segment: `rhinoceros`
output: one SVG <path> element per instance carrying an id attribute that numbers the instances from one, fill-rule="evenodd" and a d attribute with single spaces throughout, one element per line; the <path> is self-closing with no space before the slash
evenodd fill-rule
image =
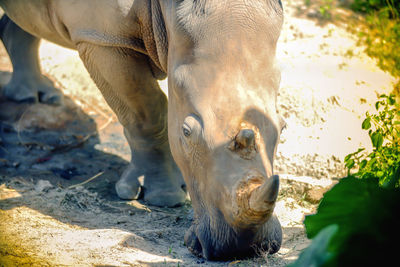
<path id="1" fill-rule="evenodd" d="M 38 101 L 54 104 L 62 103 L 62 95 L 40 72 L 37 51 L 40 37 L 60 45 L 77 50 L 91 76 L 122 125 L 132 153 L 132 160 L 116 185 L 117 194 L 123 199 L 136 199 L 140 190 L 144 190 L 144 200 L 153 206 L 177 206 L 186 200 L 185 187 L 189 193 L 194 211 L 193 223 L 185 235 L 185 243 L 192 253 L 210 260 L 218 260 L 251 255 L 262 249 L 272 254 L 279 250 L 282 238 L 281 225 L 273 212 L 279 188 L 279 177 L 273 173 L 273 161 L 283 123 L 276 106 L 280 74 L 274 63 L 277 43 L 283 22 L 283 11 L 281 0 L 25 0 L 0 0 L 0 4 L 5 13 L 0 22 L 1 38 L 10 56 L 14 69 L 11 81 L 4 89 L 5 96 L 17 101 Z M 168 77 L 168 99 L 160 89 L 156 80 Z M 138 182 L 140 176 L 144 176 L 144 185 Z"/>

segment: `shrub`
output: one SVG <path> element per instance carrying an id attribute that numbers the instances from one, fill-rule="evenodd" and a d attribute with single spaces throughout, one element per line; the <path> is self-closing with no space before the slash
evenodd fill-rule
<path id="1" fill-rule="evenodd" d="M 371 14 L 366 17 L 366 26 L 359 34 L 359 44 L 367 45 L 365 51 L 369 56 L 378 59 L 378 65 L 382 70 L 387 71 L 395 77 L 400 78 L 400 51 L 399 47 L 400 39 L 400 19 L 388 19 L 389 13 L 386 11 L 380 11 L 375 13 Z"/>
<path id="2" fill-rule="evenodd" d="M 372 13 L 375 11 L 382 10 L 386 10 L 390 12 L 392 17 L 397 17 L 400 12 L 400 2 L 397 0 L 354 0 L 354 2 L 350 5 L 353 10 L 365 13 Z"/>
<path id="3" fill-rule="evenodd" d="M 368 131 L 373 148 L 372 153 L 364 154 L 364 148 L 360 148 L 357 152 L 352 153 L 346 156 L 344 160 L 350 176 L 352 169 L 358 169 L 354 176 L 361 178 L 373 178 L 377 177 L 381 186 L 386 187 L 399 187 L 400 183 L 400 111 L 399 106 L 396 102 L 394 95 L 381 95 L 375 105 L 378 114 L 366 113 L 366 117 L 362 124 L 362 129 Z"/>
<path id="4" fill-rule="evenodd" d="M 379 67 L 383 70 L 387 71 L 397 78 L 400 78 L 400 51 L 399 47 L 400 39 L 400 1 L 396 0 L 354 0 L 351 8 L 356 11 L 361 12 L 366 14 L 366 23 L 358 34 L 360 38 L 358 43 L 366 46 L 366 52 L 369 56 L 377 59 Z"/>
<path id="5" fill-rule="evenodd" d="M 325 195 L 320 204 L 316 214 L 307 216 L 304 222 L 308 238 L 313 238 L 311 245 L 301 253 L 298 259 L 291 267 L 328 266 L 390 266 L 397 261 L 397 255 L 399 247 L 400 231 L 396 215 L 400 209 L 400 191 L 393 188 L 387 189 L 378 186 L 378 179 L 359 179 L 352 177 L 344 178 L 329 191 Z"/>
<path id="6" fill-rule="evenodd" d="M 316 215 L 308 215 L 304 221 L 308 238 L 313 238 L 311 245 L 303 251 L 292 267 L 325 266 L 391 266 L 397 259 L 397 254 L 399 250 L 400 230 L 398 223 L 397 215 L 400 210 L 400 192 L 399 188 L 400 174 L 400 136 L 399 123 L 400 112 L 393 95 L 381 95 L 375 105 L 378 114 L 366 113 L 366 117 L 362 124 L 362 129 L 368 131 L 373 148 L 373 153 L 365 154 L 363 148 L 346 156 L 345 163 L 349 171 L 349 176 L 340 180 L 338 184 L 325 194 L 319 205 Z M 358 169 L 354 174 L 350 173 L 354 169 Z"/>

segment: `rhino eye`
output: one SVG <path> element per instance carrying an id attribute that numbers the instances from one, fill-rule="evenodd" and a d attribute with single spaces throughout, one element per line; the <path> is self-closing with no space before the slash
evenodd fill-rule
<path id="1" fill-rule="evenodd" d="M 182 126 L 182 130 L 185 137 L 189 137 L 191 134 L 191 130 L 189 126 L 185 124 Z"/>
<path id="2" fill-rule="evenodd" d="M 186 117 L 183 123 L 182 128 L 182 132 L 185 137 L 188 137 L 195 138 L 191 141 L 196 141 L 198 136 L 199 138 L 200 136 L 202 127 L 200 121 L 199 117 L 193 114 L 190 114 L 190 115 Z"/>

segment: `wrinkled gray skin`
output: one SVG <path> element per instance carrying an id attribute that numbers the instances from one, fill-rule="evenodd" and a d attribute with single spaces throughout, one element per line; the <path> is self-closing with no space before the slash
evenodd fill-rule
<path id="1" fill-rule="evenodd" d="M 28 33 L 77 50 L 89 72 L 123 126 L 132 151 L 132 161 L 115 187 L 120 198 L 132 199 L 138 196 L 139 187 L 138 177 L 144 175 L 144 197 L 151 205 L 174 206 L 183 202 L 185 197 L 179 167 L 187 186 L 195 213 L 194 222 L 185 235 L 185 242 L 192 253 L 214 260 L 252 255 L 261 249 L 273 253 L 279 250 L 282 237 L 280 224 L 273 212 L 279 186 L 279 177 L 273 175 L 273 160 L 282 125 L 282 121 L 276 111 L 276 100 L 280 78 L 279 72 L 274 69 L 275 51 L 283 20 L 282 8 L 280 0 L 22 0 L 0 0 L 0 4 L 7 14 L 22 30 L 6 17 L 1 20 L 1 37 L 13 62 L 14 70 L 13 79 L 4 91 L 10 99 L 60 103 L 61 95 L 41 76 L 37 59 L 38 39 Z M 164 78 L 167 73 L 169 80 L 169 106 L 155 79 Z"/>

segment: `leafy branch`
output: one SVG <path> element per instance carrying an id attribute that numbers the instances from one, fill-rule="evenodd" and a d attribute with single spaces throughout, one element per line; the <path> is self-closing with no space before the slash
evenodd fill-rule
<path id="1" fill-rule="evenodd" d="M 344 160 L 345 164 L 348 169 L 348 175 L 353 175 L 359 178 L 379 178 L 379 184 L 383 187 L 399 187 L 400 183 L 400 113 L 399 106 L 396 102 L 394 95 L 380 95 L 378 101 L 374 104 L 378 114 L 366 113 L 366 118 L 362 124 L 362 129 L 367 130 L 374 150 L 369 154 L 365 154 L 365 148 L 361 148 L 357 151 L 346 156 Z M 355 173 L 351 173 L 354 169 L 358 170 Z"/>

